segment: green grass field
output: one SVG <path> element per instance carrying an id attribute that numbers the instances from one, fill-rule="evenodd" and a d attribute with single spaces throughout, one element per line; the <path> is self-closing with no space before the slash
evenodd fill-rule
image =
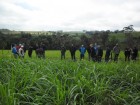
<path id="1" fill-rule="evenodd" d="M 66 53 L 66 60 L 60 60 L 60 51 L 46 51 L 46 59 L 39 59 L 35 57 L 35 53 L 33 53 L 33 58 L 29 58 L 26 53 L 25 59 L 15 59 L 11 53 L 11 51 L 0 51 L 0 105 L 139 105 L 140 101 L 140 64 L 139 60 L 135 62 L 132 61 L 128 62 L 124 62 L 123 52 L 121 52 L 119 60 L 117 63 L 113 62 L 105 63 L 106 62 L 97 63 L 87 60 L 87 53 L 85 60 L 79 61 L 79 53 L 77 50 L 76 55 L 78 59 L 75 63 L 70 58 L 69 50 Z"/>
<path id="2" fill-rule="evenodd" d="M 47 59 L 61 59 L 61 54 L 59 50 L 46 50 L 45 55 Z M 13 58 L 13 56 L 10 50 L 3 50 L 5 51 L 0 50 L 0 58 L 4 57 Z M 119 55 L 119 59 L 122 61 L 124 61 L 124 53 L 122 50 Z M 71 58 L 70 53 L 67 49 L 66 53 L 65 57 L 66 55 L 66 61 L 67 59 L 70 60 Z M 80 57 L 80 53 L 77 49 L 76 54 L 76 58 L 78 61 Z M 36 58 L 35 50 L 34 52 L 33 50 L 32 58 Z M 25 59 L 29 59 L 28 54 L 28 52 L 26 52 L 25 57 Z M 85 56 L 85 60 L 88 60 L 88 55 L 86 51 Z M 104 51 L 103 55 L 102 59 L 103 57 L 103 61 L 105 57 L 105 51 Z M 139 54 L 140 56 L 140 51 Z M 138 58 L 139 60 L 139 57 Z"/>

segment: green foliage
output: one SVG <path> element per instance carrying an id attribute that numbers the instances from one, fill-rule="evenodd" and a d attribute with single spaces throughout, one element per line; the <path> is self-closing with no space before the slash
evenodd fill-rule
<path id="1" fill-rule="evenodd" d="M 125 62 L 120 60 L 118 63 L 112 62 L 106 63 L 104 62 L 100 63 L 90 62 L 87 60 L 78 61 L 74 62 L 69 60 L 70 56 L 65 60 L 59 60 L 59 51 L 51 51 L 46 54 L 48 58 L 46 59 L 38 59 L 34 56 L 31 60 L 27 57 L 24 59 L 15 59 L 11 57 L 7 56 L 3 56 L 0 60 L 0 104 L 3 105 L 20 105 L 18 104 L 25 105 L 139 105 L 140 99 L 140 62 Z M 56 56 L 51 58 L 52 52 Z M 4 52 L 7 53 L 9 52 Z"/>

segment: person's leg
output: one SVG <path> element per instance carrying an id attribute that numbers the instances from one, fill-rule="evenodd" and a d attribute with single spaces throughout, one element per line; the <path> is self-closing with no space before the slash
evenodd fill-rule
<path id="1" fill-rule="evenodd" d="M 127 59 L 127 55 L 125 55 L 125 62 Z"/>
<path id="2" fill-rule="evenodd" d="M 92 54 L 88 53 L 88 58 L 90 62 L 91 56 L 91 55 Z"/>
<path id="3" fill-rule="evenodd" d="M 64 60 L 65 58 L 65 52 L 63 56 L 64 56 Z"/>
<path id="4" fill-rule="evenodd" d="M 119 54 L 116 54 L 116 61 L 118 61 L 118 58 Z"/>
<path id="5" fill-rule="evenodd" d="M 80 54 L 80 61 L 82 58 L 82 54 Z"/>
<path id="6" fill-rule="evenodd" d="M 84 58 L 84 53 L 83 55 L 83 60 Z"/>
<path id="7" fill-rule="evenodd" d="M 71 58 L 73 61 L 73 54 L 71 52 Z"/>
<path id="8" fill-rule="evenodd" d="M 75 53 L 73 53 L 73 60 L 75 61 L 76 60 Z"/>

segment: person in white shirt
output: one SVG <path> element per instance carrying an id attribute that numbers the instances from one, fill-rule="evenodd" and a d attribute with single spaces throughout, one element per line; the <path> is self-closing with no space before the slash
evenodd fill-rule
<path id="1" fill-rule="evenodd" d="M 22 46 L 20 47 L 18 52 L 20 57 L 23 58 L 24 58 L 25 53 L 24 52 L 24 48 L 23 50 L 24 46 Z"/>

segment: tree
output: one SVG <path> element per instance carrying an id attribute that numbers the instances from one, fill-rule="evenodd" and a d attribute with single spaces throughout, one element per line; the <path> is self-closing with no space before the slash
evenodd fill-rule
<path id="1" fill-rule="evenodd" d="M 111 36 L 108 44 L 112 49 L 114 45 L 116 45 L 117 42 L 118 44 L 119 40 L 115 37 L 117 36 Z"/>
<path id="2" fill-rule="evenodd" d="M 107 42 L 108 42 L 109 35 L 108 31 L 106 32 L 102 32 L 100 35 L 102 45 L 105 47 Z"/>
<path id="3" fill-rule="evenodd" d="M 134 25 L 130 25 L 128 26 L 123 28 L 125 34 L 126 33 L 132 33 L 134 31 L 133 26 Z"/>
<path id="4" fill-rule="evenodd" d="M 132 47 L 134 42 L 133 39 L 132 32 L 133 34 L 134 28 L 133 30 L 133 25 L 129 25 L 129 26 L 123 28 L 126 39 L 125 42 L 127 46 Z"/>

